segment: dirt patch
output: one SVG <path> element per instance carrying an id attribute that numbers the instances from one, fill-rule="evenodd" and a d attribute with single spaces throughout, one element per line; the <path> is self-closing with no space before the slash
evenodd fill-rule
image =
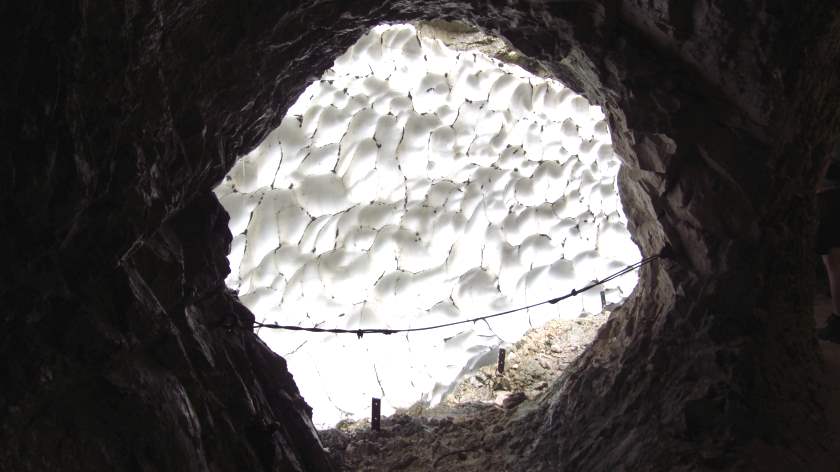
<path id="1" fill-rule="evenodd" d="M 442 403 L 452 405 L 470 402 L 494 402 L 499 405 L 509 395 L 522 391 L 530 399 L 543 392 L 593 340 L 598 329 L 606 320 L 607 312 L 598 315 L 571 320 L 553 320 L 540 328 L 529 330 L 524 337 L 508 350 L 506 357 L 506 367 L 503 375 L 497 372 L 496 365 L 486 366 L 461 380 Z"/>
<path id="2" fill-rule="evenodd" d="M 498 374 L 496 364 L 484 367 L 462 379 L 439 405 L 433 407 L 420 403 L 382 420 L 380 432 L 371 431 L 369 420 L 341 423 L 334 429 L 319 432 L 321 439 L 339 469 L 357 471 L 400 470 L 411 471 L 440 470 L 496 470 L 492 465 L 505 462 L 498 456 L 505 453 L 505 445 L 523 438 L 512 438 L 505 431 L 505 423 L 521 409 L 526 408 L 555 380 L 592 340 L 610 313 L 606 312 L 597 315 L 571 320 L 553 320 L 542 327 L 530 330 L 522 339 L 507 349 L 505 373 Z"/>
<path id="3" fill-rule="evenodd" d="M 494 405 L 480 404 L 461 405 L 449 415 L 439 413 L 420 416 L 396 414 L 382 420 L 381 431 L 375 432 L 363 427 L 347 433 L 337 429 L 321 432 L 320 436 L 332 459 L 340 470 L 359 471 L 403 470 L 407 471 L 446 470 L 494 470 L 490 466 L 494 461 L 494 447 L 501 439 L 504 429 L 503 425 L 510 412 Z"/>

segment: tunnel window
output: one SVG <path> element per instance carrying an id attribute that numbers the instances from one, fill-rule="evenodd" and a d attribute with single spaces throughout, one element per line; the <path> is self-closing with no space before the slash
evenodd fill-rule
<path id="1" fill-rule="evenodd" d="M 617 191 L 616 178 L 619 167 L 603 111 L 555 80 L 540 77 L 477 51 L 453 50 L 409 25 L 377 25 L 334 62 L 333 67 L 307 87 L 266 140 L 238 161 L 215 192 L 229 214 L 233 239 L 227 283 L 261 322 L 307 327 L 398 329 L 434 325 L 509 309 L 556 297 L 639 259 L 639 251 L 631 241 Z M 286 360 L 306 401 L 313 407 L 316 426 L 331 426 L 341 419 L 368 416 L 371 397 L 382 397 L 384 415 L 419 401 L 437 403 L 462 376 L 496 359 L 497 349 L 515 343 L 529 330 L 556 318 L 570 319 L 601 312 L 605 303 L 620 303 L 637 284 L 634 273 L 578 297 L 483 322 L 409 334 L 357 336 L 262 329 L 258 335 Z"/>

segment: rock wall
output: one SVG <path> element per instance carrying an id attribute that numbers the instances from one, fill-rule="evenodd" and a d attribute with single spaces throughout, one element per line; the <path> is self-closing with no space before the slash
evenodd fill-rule
<path id="1" fill-rule="evenodd" d="M 840 79 L 837 68 L 840 36 L 837 8 L 828 1 L 751 0 L 527 2 L 227 2 L 207 0 L 188 3 L 32 2 L 2 7 L 2 41 L 13 53 L 4 58 L 0 127 L 8 158 L 1 178 L 0 244 L 8 255 L 0 273 L 0 358 L 0 470 L 329 470 L 304 405 L 283 362 L 249 332 L 250 316 L 223 287 L 228 234 L 224 214 L 209 192 L 234 162 L 279 124 L 285 110 L 305 85 L 370 27 L 385 20 L 460 19 L 502 36 L 565 82 L 608 110 L 615 144 L 628 163 L 622 179 L 625 204 L 640 247 L 648 255 L 670 246 L 674 256 L 643 272 L 638 295 L 612 317 L 595 342 L 538 407 L 511 425 L 509 468 L 516 470 L 696 470 L 709 469 L 820 470 L 828 459 L 820 445 L 823 426 L 814 373 L 819 363 L 811 321 L 813 196 L 816 168 L 840 128 Z"/>

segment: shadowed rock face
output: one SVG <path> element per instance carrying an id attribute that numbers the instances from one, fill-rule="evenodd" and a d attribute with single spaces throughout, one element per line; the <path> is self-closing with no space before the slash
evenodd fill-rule
<path id="1" fill-rule="evenodd" d="M 304 404 L 283 362 L 250 333 L 251 316 L 224 287 L 228 233 L 225 213 L 209 192 L 235 161 L 278 125 L 285 110 L 310 80 L 369 28 L 381 22 L 427 19 L 461 20 L 499 35 L 609 112 L 615 147 L 627 162 L 621 181 L 628 217 L 644 255 L 670 246 L 674 256 L 643 270 L 637 295 L 613 315 L 596 340 L 537 407 L 510 424 L 505 467 L 514 470 L 657 470 L 744 469 L 820 470 L 828 461 L 819 441 L 825 432 L 814 373 L 819 365 L 810 312 L 812 292 L 812 189 L 819 163 L 840 128 L 840 21 L 830 1 L 630 1 L 620 2 L 347 2 L 306 2 L 305 6 L 215 1 L 194 2 L 188 6 L 66 2 L 3 7 L 2 39 L 12 53 L 4 58 L 0 127 L 8 156 L 3 175 L 0 246 L 7 250 L 0 278 L 3 309 L 0 318 L 0 470 L 329 470 Z"/>

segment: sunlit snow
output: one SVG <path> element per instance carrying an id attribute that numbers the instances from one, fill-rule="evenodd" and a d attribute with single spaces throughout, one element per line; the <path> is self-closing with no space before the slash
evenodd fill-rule
<path id="1" fill-rule="evenodd" d="M 553 298 L 641 258 L 630 238 L 617 193 L 616 178 L 620 163 L 613 151 L 603 111 L 556 81 L 543 79 L 477 52 L 456 52 L 434 39 L 421 38 L 409 24 L 375 28 L 335 61 L 334 66 L 305 90 L 277 128 L 257 148 L 239 160 L 215 192 L 230 215 L 230 229 L 234 237 L 229 257 L 231 272 L 226 282 L 260 321 L 284 324 L 342 328 L 410 328 L 463 319 Z M 261 329 L 258 335 L 286 360 L 305 399 L 313 407 L 316 426 L 333 426 L 339 419 L 366 417 L 372 396 L 381 397 L 383 415 L 422 399 L 436 403 L 459 376 L 494 357 L 497 347 L 517 341 L 525 331 L 556 317 L 571 318 L 602 311 L 601 292 L 594 291 L 563 302 L 484 322 L 412 334 L 354 336 Z M 606 284 L 605 298 L 609 304 L 623 300 L 636 284 L 635 273 Z"/>

